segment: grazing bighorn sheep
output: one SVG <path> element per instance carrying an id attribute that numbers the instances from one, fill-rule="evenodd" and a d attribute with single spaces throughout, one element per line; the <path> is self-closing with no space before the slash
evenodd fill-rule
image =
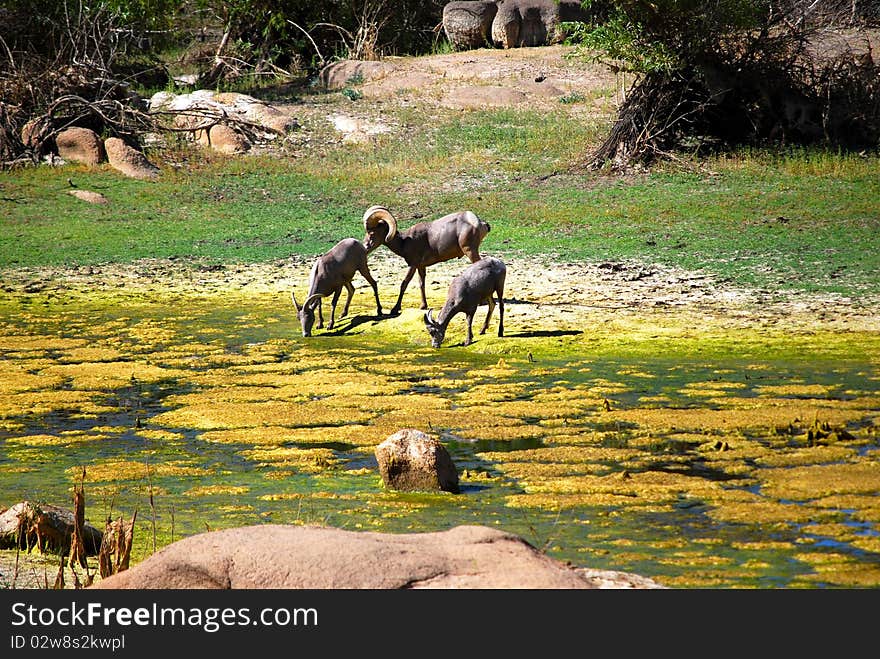
<path id="1" fill-rule="evenodd" d="M 367 251 L 363 243 L 354 238 L 347 238 L 342 240 L 315 261 L 310 274 L 307 298 L 300 308 L 292 291 L 291 296 L 299 318 L 304 336 L 309 338 L 315 321 L 315 308 L 318 314 L 318 329 L 323 328 L 323 322 L 321 302 L 322 298 L 332 294 L 330 322 L 327 329 L 333 329 L 337 303 L 343 288 L 347 289 L 347 297 L 340 319 L 347 315 L 354 288 L 351 282 L 356 272 L 360 272 L 373 289 L 377 307 L 377 315 L 381 317 L 382 313 L 376 280 L 372 277 L 367 264 Z"/>
<path id="2" fill-rule="evenodd" d="M 503 337 L 503 318 L 504 314 L 503 293 L 506 274 L 506 266 L 501 260 L 491 257 L 485 257 L 470 265 L 452 280 L 449 287 L 446 302 L 434 321 L 431 308 L 425 313 L 424 322 L 431 337 L 432 347 L 439 348 L 443 340 L 450 320 L 458 313 L 465 313 L 467 320 L 467 334 L 463 345 L 467 347 L 472 341 L 472 321 L 478 306 L 487 303 L 488 309 L 485 321 L 480 334 L 486 333 L 495 304 L 493 294 L 497 294 L 499 310 L 499 319 L 498 336 Z"/>
<path id="3" fill-rule="evenodd" d="M 363 222 L 366 233 L 363 241 L 368 253 L 384 244 L 393 252 L 405 260 L 409 269 L 400 287 L 399 298 L 389 314 L 394 315 L 400 312 L 403 296 L 415 272 L 419 274 L 422 304 L 420 309 L 427 309 L 425 290 L 425 278 L 426 268 L 437 263 L 465 256 L 473 263 L 480 260 L 479 247 L 491 226 L 470 211 L 451 213 L 433 221 L 417 223 L 405 231 L 398 231 L 397 221 L 389 210 L 382 206 L 370 206 L 363 215 Z"/>

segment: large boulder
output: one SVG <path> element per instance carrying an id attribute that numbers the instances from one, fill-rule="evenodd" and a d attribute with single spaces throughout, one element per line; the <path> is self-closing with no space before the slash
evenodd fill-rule
<path id="1" fill-rule="evenodd" d="M 560 42 L 565 35 L 559 24 L 566 21 L 589 21 L 589 15 L 581 6 L 580 0 L 502 0 L 498 5 L 498 10 L 493 20 L 491 31 L 491 36 L 495 45 L 505 48 L 542 46 Z"/>
<path id="2" fill-rule="evenodd" d="M 449 42 L 456 50 L 464 50 L 491 46 L 491 32 L 492 22 L 498 10 L 497 2 L 490 1 L 464 0 L 450 2 L 445 5 L 442 14 L 442 26 Z"/>
<path id="3" fill-rule="evenodd" d="M 143 153 L 125 143 L 121 138 L 112 137 L 105 140 L 104 145 L 109 164 L 113 167 L 127 176 L 140 179 L 154 179 L 158 177 L 159 169 L 147 159 Z"/>
<path id="4" fill-rule="evenodd" d="M 56 149 L 59 156 L 65 160 L 82 163 L 88 165 L 97 165 L 104 161 L 104 149 L 100 138 L 92 129 L 80 127 L 70 127 L 58 133 L 55 138 Z"/>
<path id="5" fill-rule="evenodd" d="M 251 145 L 250 141 L 241 133 L 230 126 L 223 124 L 217 124 L 207 129 L 196 131 L 196 140 L 201 144 L 208 146 L 221 153 L 232 154 L 242 153 L 250 149 Z"/>
<path id="6" fill-rule="evenodd" d="M 323 87 L 329 90 L 341 89 L 349 85 L 380 80 L 396 69 L 392 64 L 380 61 L 340 60 L 324 67 L 319 74 L 319 79 Z"/>
<path id="7" fill-rule="evenodd" d="M 448 452 L 441 442 L 421 431 L 414 429 L 403 429 L 392 435 L 377 446 L 374 450 L 381 476 L 386 487 L 391 489 L 407 491 L 418 490 L 441 490 L 455 493 L 459 493 L 459 480 L 455 466 Z"/>
<path id="8" fill-rule="evenodd" d="M 203 533 L 174 542 L 135 566 L 97 582 L 91 588 L 104 589 L 397 589 L 410 588 L 539 589 L 662 588 L 658 583 L 634 574 L 595 571 L 583 572 L 542 553 L 516 535 L 483 526 L 459 526 L 440 532 L 396 534 L 351 531 L 317 526 L 263 525 Z"/>

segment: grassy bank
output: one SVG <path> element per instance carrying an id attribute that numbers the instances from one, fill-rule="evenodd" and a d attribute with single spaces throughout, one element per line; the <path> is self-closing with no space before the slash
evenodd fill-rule
<path id="1" fill-rule="evenodd" d="M 490 222 L 494 231 L 485 243 L 487 252 L 554 255 L 562 260 L 637 260 L 701 269 L 743 285 L 853 294 L 880 292 L 880 157 L 804 150 L 784 153 L 744 152 L 704 163 L 702 173 L 669 168 L 626 178 L 567 173 L 601 129 L 595 122 L 574 120 L 562 112 L 548 115 L 515 109 L 439 115 L 430 125 L 415 110 L 399 116 L 400 133 L 384 136 L 373 146 L 317 149 L 309 156 L 189 157 L 181 167 L 178 153 L 156 151 L 151 156 L 164 166 L 161 181 L 146 183 L 125 178 L 108 169 L 76 166 L 22 170 L 3 174 L 0 268 L 128 262 L 147 257 L 201 258 L 213 262 L 253 262 L 320 253 L 344 236 L 361 236 L 360 216 L 365 206 L 382 202 L 397 213 L 402 227 L 468 206 Z M 92 206 L 69 195 L 70 179 L 79 188 L 104 193 L 110 203 Z"/>

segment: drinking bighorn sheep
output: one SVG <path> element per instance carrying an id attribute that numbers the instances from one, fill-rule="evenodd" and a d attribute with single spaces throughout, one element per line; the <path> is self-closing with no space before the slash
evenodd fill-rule
<path id="1" fill-rule="evenodd" d="M 433 221 L 417 223 L 405 231 L 399 231 L 397 221 L 389 210 L 382 206 L 370 206 L 363 215 L 363 222 L 366 233 L 364 241 L 368 254 L 384 243 L 393 253 L 402 257 L 410 267 L 402 283 L 397 301 L 389 314 L 394 315 L 399 313 L 405 291 L 414 274 L 418 271 L 422 304 L 420 309 L 428 309 L 425 293 L 425 275 L 427 267 L 445 261 L 465 256 L 473 263 L 480 260 L 479 247 L 491 227 L 471 211 L 463 211 L 449 214 Z"/>
<path id="2" fill-rule="evenodd" d="M 318 330 L 323 327 L 322 308 L 321 304 L 322 298 L 332 294 L 330 322 L 327 329 L 333 329 L 337 304 L 343 288 L 347 289 L 347 298 L 340 318 L 347 316 L 354 289 L 351 281 L 358 271 L 372 287 L 375 296 L 378 317 L 383 315 L 376 280 L 372 277 L 367 264 L 367 251 L 363 243 L 354 238 L 347 238 L 342 240 L 315 261 L 309 277 L 309 285 L 307 297 L 303 305 L 299 306 L 292 291 L 291 296 L 301 324 L 303 336 L 310 337 L 315 320 L 315 312 L 317 308 Z"/>
<path id="3" fill-rule="evenodd" d="M 495 304 L 492 294 L 497 295 L 499 311 L 498 337 L 503 337 L 503 323 L 504 311 L 503 294 L 506 275 L 506 265 L 500 260 L 493 257 L 485 257 L 470 265 L 452 280 L 449 287 L 446 301 L 435 321 L 430 308 L 425 314 L 424 321 L 431 338 L 432 347 L 439 348 L 444 338 L 450 321 L 457 313 L 464 313 L 467 320 L 467 334 L 463 345 L 467 347 L 472 341 L 472 321 L 478 306 L 483 303 L 488 305 L 487 315 L 480 334 L 486 333 Z"/>

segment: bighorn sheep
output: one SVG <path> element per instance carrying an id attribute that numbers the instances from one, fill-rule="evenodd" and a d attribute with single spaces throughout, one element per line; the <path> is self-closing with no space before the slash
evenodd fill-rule
<path id="1" fill-rule="evenodd" d="M 434 321 L 431 308 L 425 313 L 424 322 L 431 337 L 432 347 L 439 348 L 443 340 L 450 320 L 458 313 L 465 313 L 467 320 L 467 334 L 463 345 L 468 346 L 472 341 L 472 321 L 478 306 L 487 303 L 488 309 L 485 321 L 480 334 L 486 333 L 495 304 L 493 294 L 498 295 L 499 319 L 498 336 L 503 337 L 503 320 L 504 314 L 503 293 L 506 274 L 506 266 L 501 260 L 491 257 L 485 257 L 470 265 L 452 280 L 449 287 L 446 302 Z"/>
<path id="2" fill-rule="evenodd" d="M 377 307 L 377 315 L 381 317 L 382 313 L 376 280 L 372 277 L 367 264 L 367 251 L 363 243 L 354 238 L 347 238 L 342 240 L 315 261 L 310 274 L 307 298 L 301 307 L 297 303 L 294 292 L 290 292 L 301 324 L 303 336 L 309 337 L 315 322 L 315 308 L 318 314 L 318 329 L 323 328 L 323 322 L 321 302 L 324 297 L 332 294 L 330 322 L 327 329 L 333 329 L 337 303 L 343 288 L 347 289 L 347 298 L 340 318 L 345 317 L 355 288 L 351 282 L 356 272 L 360 272 L 373 289 Z"/>
<path id="3" fill-rule="evenodd" d="M 422 304 L 420 309 L 427 309 L 425 290 L 425 273 L 428 266 L 441 262 L 465 256 L 473 263 L 480 260 L 479 247 L 491 226 L 470 211 L 451 213 L 433 221 L 417 223 L 405 231 L 398 231 L 397 221 L 389 210 L 382 206 L 370 206 L 363 215 L 363 222 L 366 233 L 363 241 L 368 253 L 384 244 L 393 252 L 405 260 L 409 269 L 400 287 L 399 298 L 389 314 L 394 315 L 400 312 L 403 296 L 415 272 L 419 274 Z"/>

